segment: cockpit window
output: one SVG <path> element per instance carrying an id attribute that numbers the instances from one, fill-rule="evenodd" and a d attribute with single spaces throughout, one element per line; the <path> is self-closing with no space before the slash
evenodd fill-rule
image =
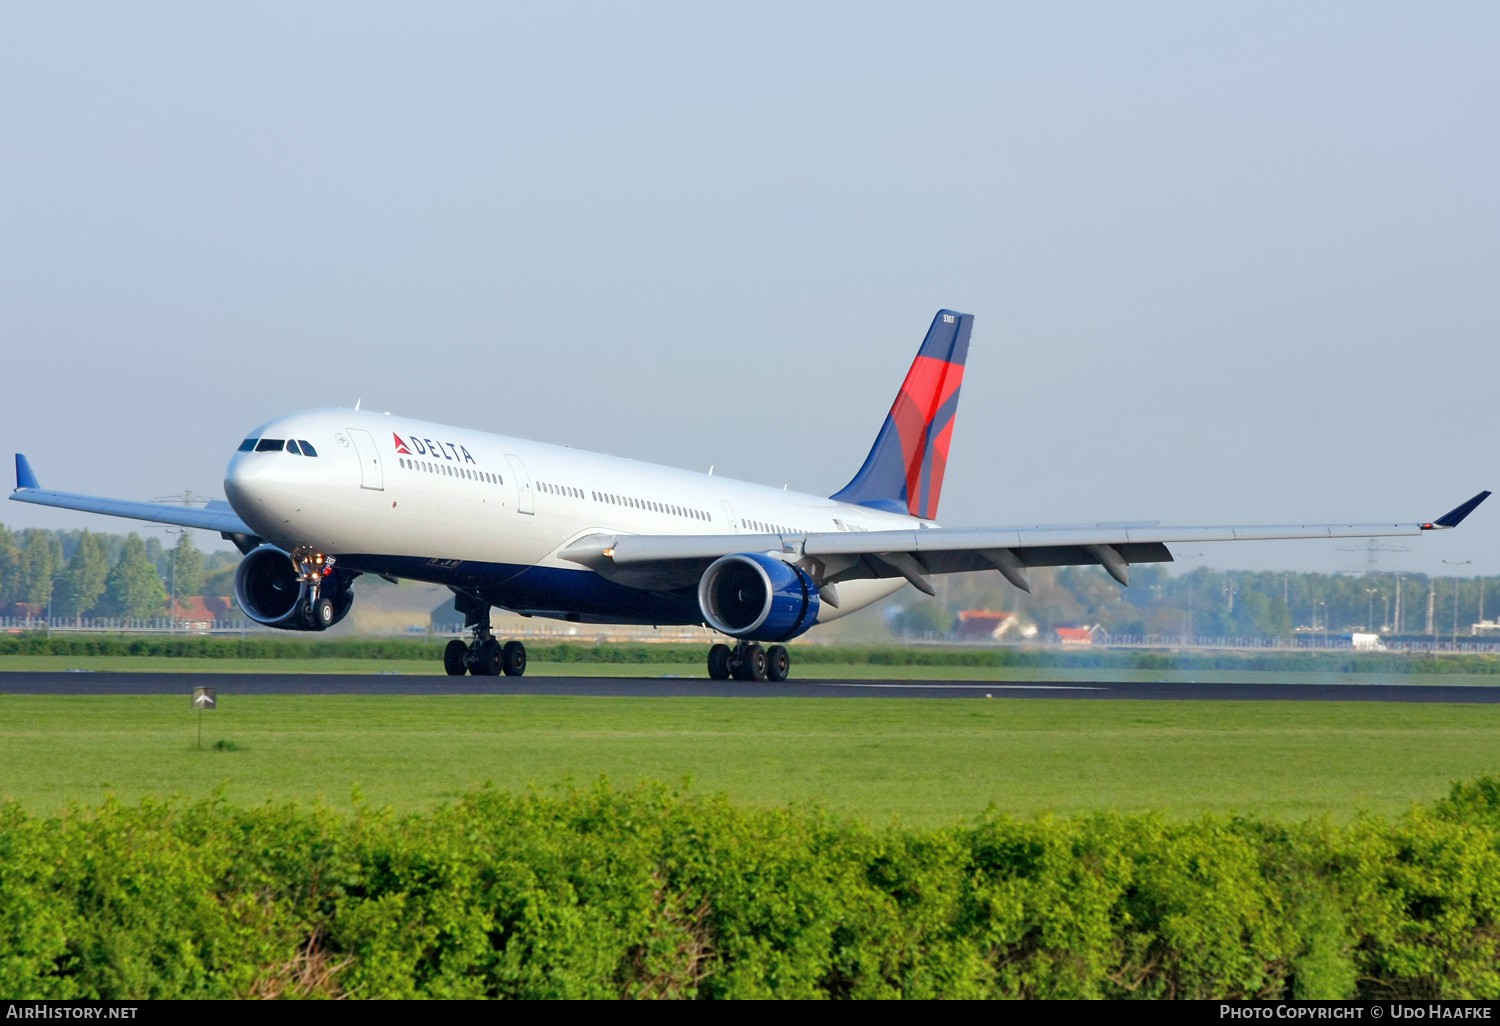
<path id="1" fill-rule="evenodd" d="M 291 453 L 300 455 L 301 453 L 296 440 L 287 440 L 286 445 L 286 451 Z"/>
<path id="2" fill-rule="evenodd" d="M 315 458 L 318 454 L 312 445 L 307 440 L 299 440 L 299 444 L 301 449 L 302 455 Z"/>
<path id="3" fill-rule="evenodd" d="M 253 451 L 258 441 L 257 438 L 252 437 L 244 440 L 238 448 L 238 451 L 243 452 Z"/>
<path id="4" fill-rule="evenodd" d="M 255 447 L 255 451 L 259 452 L 282 451 L 286 440 L 281 439 L 276 439 L 264 438 L 259 441 Z"/>

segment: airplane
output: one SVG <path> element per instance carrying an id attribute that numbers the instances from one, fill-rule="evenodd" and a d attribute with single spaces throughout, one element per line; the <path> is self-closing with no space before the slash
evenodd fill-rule
<path id="1" fill-rule="evenodd" d="M 257 623 L 286 630 L 322 631 L 343 619 L 354 601 L 352 583 L 361 573 L 448 586 L 473 640 L 450 640 L 443 661 L 449 675 L 520 676 L 526 667 L 525 645 L 493 636 L 491 608 L 581 623 L 704 625 L 735 641 L 711 645 L 706 668 L 714 680 L 784 681 L 791 671 L 786 642 L 910 585 L 933 596 L 933 575 L 992 570 L 1029 593 L 1028 568 L 1095 564 L 1127 587 L 1130 564 L 1172 561 L 1168 544 L 1275 539 L 1392 537 L 1454 528 L 1491 494 L 1485 490 L 1432 522 L 1164 528 L 1157 522 L 957 528 L 936 521 L 974 317 L 945 308 L 937 313 L 863 464 L 847 485 L 826 498 L 562 447 L 356 409 L 317 409 L 276 418 L 251 431 L 229 459 L 222 500 L 197 509 L 44 490 L 24 455 L 17 453 L 14 500 L 219 532 L 244 554 L 233 583 L 240 610 Z"/>

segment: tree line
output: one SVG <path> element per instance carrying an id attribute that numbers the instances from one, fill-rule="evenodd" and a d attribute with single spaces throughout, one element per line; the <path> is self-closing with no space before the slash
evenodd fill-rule
<path id="1" fill-rule="evenodd" d="M 154 537 L 143 538 L 133 532 L 126 535 L 31 528 L 16 532 L 0 524 L 0 609 L 23 603 L 33 616 L 145 618 L 169 614 L 172 594 L 181 602 L 195 596 L 229 595 L 238 555 L 230 552 L 204 553 L 195 546 L 191 531 L 182 531 L 170 549 Z"/>
<path id="2" fill-rule="evenodd" d="M 1113 634 L 1259 638 L 1284 637 L 1312 631 L 1334 633 L 1364 632 L 1411 636 L 1470 636 L 1471 626 L 1482 620 L 1494 621 L 1500 610 L 1500 577 L 1440 577 L 1404 572 L 1333 574 L 1290 572 L 1223 571 L 1202 567 L 1174 575 L 1158 564 L 1130 567 L 1131 586 L 1123 589 L 1097 566 L 1032 570 L 1032 594 L 1014 590 L 994 573 L 955 575 L 937 579 L 938 595 L 929 601 L 908 591 L 896 600 L 903 608 L 891 618 L 896 632 L 910 636 L 943 635 L 951 631 L 961 609 L 990 609 L 1017 613 L 1043 629 L 1097 623 Z"/>

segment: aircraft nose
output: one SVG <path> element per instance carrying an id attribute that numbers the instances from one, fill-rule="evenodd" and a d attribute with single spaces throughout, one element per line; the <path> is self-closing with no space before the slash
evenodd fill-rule
<path id="1" fill-rule="evenodd" d="M 231 459 L 227 468 L 224 486 L 226 498 L 243 519 L 252 510 L 264 503 L 268 490 L 281 476 L 271 453 L 237 452 Z"/>

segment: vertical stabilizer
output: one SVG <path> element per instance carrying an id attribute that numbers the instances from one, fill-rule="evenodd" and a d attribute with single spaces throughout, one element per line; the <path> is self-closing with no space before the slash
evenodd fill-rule
<path id="1" fill-rule="evenodd" d="M 832 499 L 929 519 L 936 517 L 974 316 L 941 309 L 936 316 L 870 452 L 857 475 Z"/>

